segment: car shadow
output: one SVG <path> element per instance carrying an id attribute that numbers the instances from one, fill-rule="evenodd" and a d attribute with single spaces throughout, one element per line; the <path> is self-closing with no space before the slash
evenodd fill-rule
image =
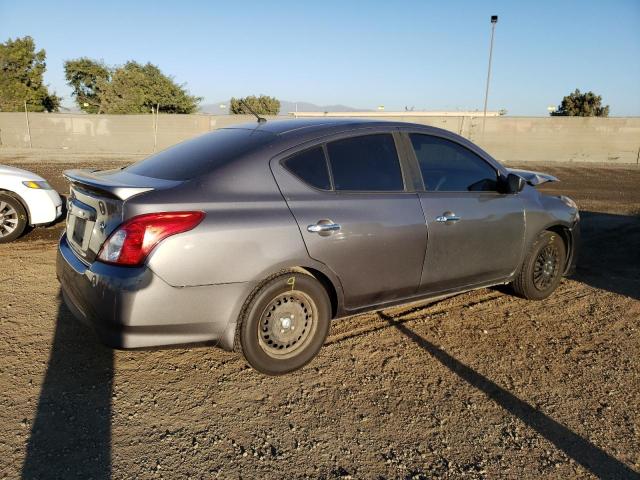
<path id="1" fill-rule="evenodd" d="M 26 449 L 26 456 L 22 469 L 22 477 L 26 479 L 45 478 L 66 478 L 70 477 L 104 479 L 111 477 L 111 407 L 114 366 L 112 350 L 99 344 L 92 333 L 75 319 L 60 298 L 60 302 L 53 341 L 46 373 L 41 389 L 37 410 Z"/>
<path id="2" fill-rule="evenodd" d="M 581 465 L 594 475 L 602 479 L 640 478 L 639 474 L 589 441 L 530 405 L 516 396 L 461 362 L 412 330 L 399 318 L 390 316 L 382 312 L 378 312 L 379 317 L 409 338 L 432 357 L 469 384 L 482 392 L 502 408 L 519 419 L 553 444 L 569 457 Z"/>
<path id="3" fill-rule="evenodd" d="M 621 215 L 589 211 L 581 211 L 581 244 L 579 250 L 576 271 L 570 278 L 594 287 L 640 300 L 640 248 L 640 215 Z"/>

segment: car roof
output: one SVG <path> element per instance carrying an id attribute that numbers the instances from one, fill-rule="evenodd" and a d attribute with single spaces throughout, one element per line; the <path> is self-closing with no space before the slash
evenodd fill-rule
<path id="1" fill-rule="evenodd" d="M 224 127 L 226 129 L 241 129 L 253 132 L 259 132 L 273 135 L 275 140 L 272 144 L 283 150 L 293 147 L 309 140 L 344 131 L 380 127 L 391 129 L 396 128 L 401 128 L 425 132 L 446 138 L 452 139 L 489 161 L 495 168 L 501 171 L 505 171 L 503 166 L 484 150 L 467 139 L 449 130 L 427 125 L 400 121 L 381 120 L 349 117 L 333 118 L 326 117 L 315 118 L 272 120 L 264 122 L 254 122 Z"/>
<path id="2" fill-rule="evenodd" d="M 361 127 L 369 127 L 380 126 L 395 127 L 411 125 L 405 122 L 391 121 L 383 121 L 370 119 L 352 118 L 328 118 L 323 118 L 288 119 L 284 120 L 270 120 L 262 123 L 254 122 L 224 127 L 228 129 L 241 129 L 261 131 L 267 132 L 276 135 L 287 135 L 297 132 L 308 134 L 309 133 L 320 133 L 324 131 L 334 130 L 338 127 L 343 127 L 349 129 Z"/>

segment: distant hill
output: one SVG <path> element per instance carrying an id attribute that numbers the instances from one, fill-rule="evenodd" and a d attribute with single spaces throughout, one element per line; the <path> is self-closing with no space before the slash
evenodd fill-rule
<path id="1" fill-rule="evenodd" d="M 295 112 L 297 107 L 297 112 L 324 112 L 328 111 L 337 112 L 370 111 L 343 105 L 329 105 L 321 106 L 308 102 L 293 102 L 285 100 L 281 100 L 280 115 L 286 115 L 290 112 Z M 217 115 L 224 115 L 228 113 L 229 100 L 200 105 L 200 112 Z M 225 105 L 227 108 L 220 108 L 220 105 Z"/>
<path id="2" fill-rule="evenodd" d="M 281 100 L 281 114 L 287 114 L 290 112 L 295 112 L 297 107 L 298 112 L 343 112 L 364 111 L 368 111 L 365 109 L 361 109 L 339 104 L 335 105 L 323 105 L 325 106 L 318 105 L 308 102 L 292 102 L 284 100 Z"/>

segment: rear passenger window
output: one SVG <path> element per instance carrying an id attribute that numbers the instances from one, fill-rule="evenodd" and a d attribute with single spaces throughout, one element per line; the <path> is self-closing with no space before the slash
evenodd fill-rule
<path id="1" fill-rule="evenodd" d="M 376 134 L 349 138 L 328 143 L 327 146 L 335 190 L 360 191 L 402 191 L 404 187 L 401 170 L 393 136 L 389 134 Z"/>
<path id="2" fill-rule="evenodd" d="M 289 158 L 285 162 L 286 168 L 306 183 L 320 189 L 331 190 L 331 185 L 325 157 L 322 147 L 316 147 L 297 154 Z"/>
<path id="3" fill-rule="evenodd" d="M 497 191 L 497 171 L 480 157 L 471 151 L 455 142 L 438 137 L 421 134 L 411 134 L 410 138 L 421 170 L 425 186 L 428 191 Z"/>

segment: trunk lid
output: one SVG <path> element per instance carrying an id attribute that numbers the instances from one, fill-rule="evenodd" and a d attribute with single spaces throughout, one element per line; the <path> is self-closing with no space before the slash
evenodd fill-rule
<path id="1" fill-rule="evenodd" d="M 129 198 L 155 190 L 173 187 L 183 182 L 152 178 L 133 174 L 120 170 L 95 171 L 81 170 L 68 170 L 62 175 L 71 182 L 70 192 L 67 202 L 67 211 L 66 228 L 68 242 L 78 257 L 86 263 L 93 262 L 105 240 L 124 221 L 124 205 Z"/>

